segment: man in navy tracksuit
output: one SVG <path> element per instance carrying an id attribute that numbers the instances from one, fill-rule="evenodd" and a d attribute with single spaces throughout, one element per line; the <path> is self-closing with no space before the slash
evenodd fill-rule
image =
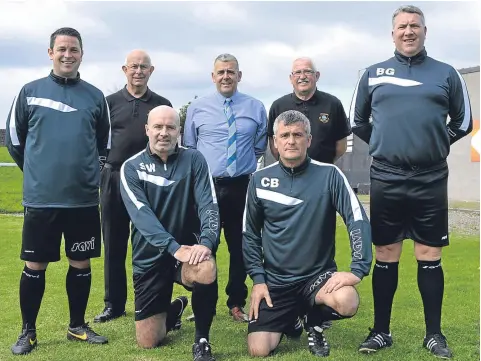
<path id="1" fill-rule="evenodd" d="M 290 332 L 298 314 L 306 314 L 305 325 L 308 332 L 309 350 L 315 355 L 324 357 L 329 355 L 330 349 L 324 335 L 323 329 L 318 327 L 324 321 L 341 319 L 351 317 L 356 313 L 359 303 L 359 297 L 354 287 L 365 276 L 369 274 L 372 258 L 370 225 L 365 212 L 342 172 L 334 165 L 311 160 L 306 154 L 311 142 L 310 121 L 304 114 L 292 109 L 280 114 L 275 120 L 273 128 L 275 145 L 280 155 L 280 161 L 254 173 L 249 184 L 244 219 L 243 251 L 246 269 L 254 284 L 252 289 L 248 331 L 248 348 L 252 356 L 267 356 L 277 347 L 283 334 Z M 335 245 L 336 211 L 340 213 L 347 226 L 350 240 L 352 260 L 350 272 L 338 272 L 335 260 Z"/>
<path id="2" fill-rule="evenodd" d="M 195 314 L 195 341 L 192 349 L 194 361 L 214 361 L 209 342 L 209 332 L 215 312 L 218 295 L 216 279 L 216 264 L 214 258 L 219 239 L 219 211 L 214 187 L 206 160 L 199 151 L 176 146 L 181 124 L 179 116 L 170 106 L 162 105 L 150 110 L 145 130 L 149 139 L 146 149 L 126 160 L 121 167 L 121 195 L 133 225 L 132 234 L 133 277 L 135 296 L 135 314 L 137 343 L 144 348 L 158 347 L 168 331 L 173 329 L 185 305 L 180 310 L 176 302 L 170 303 L 174 281 L 192 291 L 192 307 Z"/>
<path id="3" fill-rule="evenodd" d="M 460 74 L 451 66 L 428 57 L 424 45 L 426 30 L 424 15 L 418 7 L 404 5 L 394 12 L 392 34 L 396 49 L 394 58 L 367 68 L 356 87 L 350 111 L 350 119 L 353 132 L 369 145 L 373 159 L 371 169 L 371 218 L 373 242 L 376 246 L 376 260 L 372 279 L 374 303 L 374 327 L 358 351 L 369 353 L 392 345 L 390 322 L 393 299 L 398 283 L 398 265 L 401 254 L 403 240 L 409 238 L 415 242 L 415 256 L 418 262 L 418 286 L 423 300 L 426 328 L 426 334 L 423 345 L 438 357 L 451 358 L 452 354 L 441 331 L 441 312 L 444 287 L 444 278 L 441 263 L 441 248 L 449 244 L 448 225 L 448 201 L 447 192 L 448 170 L 446 159 L 450 150 L 450 145 L 470 133 L 472 126 L 472 116 L 466 86 Z"/>
<path id="4" fill-rule="evenodd" d="M 30 353 L 37 345 L 36 320 L 45 289 L 45 272 L 49 262 L 60 261 L 60 247 L 63 234 L 65 241 L 65 250 L 70 265 L 66 278 L 66 284 L 70 314 L 70 323 L 67 333 L 67 339 L 98 344 L 107 343 L 107 339 L 95 333 L 85 322 L 84 316 L 88 301 L 91 283 L 90 258 L 99 257 L 101 253 L 99 202 L 99 161 L 110 145 L 110 127 L 109 112 L 105 98 L 101 91 L 80 78 L 78 70 L 82 60 L 83 50 L 81 35 L 73 28 L 60 28 L 50 36 L 49 56 L 53 63 L 53 69 L 49 76 L 26 84 L 15 99 L 7 120 L 6 144 L 9 152 L 23 173 L 23 192 L 24 218 L 21 257 L 25 264 L 20 281 L 20 305 L 23 323 L 21 335 L 12 347 L 12 352 L 17 355 Z"/>

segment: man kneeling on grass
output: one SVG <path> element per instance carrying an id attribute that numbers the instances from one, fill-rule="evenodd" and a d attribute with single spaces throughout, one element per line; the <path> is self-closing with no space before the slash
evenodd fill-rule
<path id="1" fill-rule="evenodd" d="M 128 159 L 121 167 L 121 195 L 133 224 L 132 235 L 136 333 L 137 342 L 143 349 L 159 346 L 167 332 L 179 327 L 179 321 L 187 301 L 186 297 L 180 297 L 170 304 L 174 281 L 192 291 L 192 307 L 196 317 L 195 341 L 192 349 L 194 361 L 214 361 L 209 342 L 209 332 L 215 311 L 218 295 L 214 253 L 218 245 L 219 227 L 218 208 L 213 185 L 206 162 L 200 151 L 178 147 L 177 143 L 180 127 L 179 114 L 169 106 L 158 106 L 150 111 L 146 126 L 149 142 L 145 150 Z"/>
<path id="2" fill-rule="evenodd" d="M 279 162 L 254 173 L 250 181 L 244 218 L 243 250 L 246 269 L 254 284 L 251 295 L 248 332 L 248 348 L 251 356 L 267 356 L 275 350 L 284 334 L 289 335 L 298 314 L 306 314 L 304 326 L 308 333 L 309 351 L 318 356 L 324 357 L 329 355 L 330 349 L 321 326 L 323 321 L 351 318 L 357 311 L 360 299 L 354 286 L 365 276 L 369 274 L 372 258 L 370 225 L 365 212 L 342 172 L 334 165 L 311 160 L 306 154 L 311 142 L 310 122 L 301 112 L 290 110 L 279 115 L 274 124 L 274 141 L 280 155 Z M 343 217 L 348 229 L 352 255 L 351 272 L 338 272 L 335 260 L 335 242 L 336 210 Z"/>

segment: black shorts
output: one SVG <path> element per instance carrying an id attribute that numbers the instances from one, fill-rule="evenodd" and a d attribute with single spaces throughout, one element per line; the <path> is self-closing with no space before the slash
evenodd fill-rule
<path id="1" fill-rule="evenodd" d="M 269 292 L 273 307 L 268 307 L 265 299 L 260 302 L 258 319 L 250 321 L 248 327 L 248 333 L 259 332 L 269 332 L 284 333 L 291 330 L 298 316 L 307 313 L 311 308 L 315 306 L 315 297 L 318 292 L 332 275 L 335 271 L 334 270 L 320 273 L 307 281 L 284 287 L 270 287 Z"/>
<path id="2" fill-rule="evenodd" d="M 135 320 L 139 321 L 157 314 L 163 313 L 168 311 L 171 301 L 174 281 L 182 286 L 182 280 L 181 276 L 182 264 L 169 254 L 164 254 L 157 263 L 146 272 L 142 274 L 133 274 L 133 282 L 135 298 Z M 184 286 L 186 289 L 190 290 L 188 287 Z"/>
<path id="3" fill-rule="evenodd" d="M 65 250 L 66 256 L 70 259 L 78 261 L 83 261 L 92 258 L 99 257 L 101 253 L 101 237 L 99 209 L 97 205 L 92 207 L 76 208 L 37 208 L 25 207 L 22 240 L 21 260 L 36 262 L 55 262 L 60 260 L 60 247 L 63 234 L 65 241 Z"/>
<path id="4" fill-rule="evenodd" d="M 411 239 L 421 244 L 433 247 L 442 247 L 449 244 L 448 225 L 448 197 L 447 193 L 448 171 L 446 161 L 429 168 L 407 170 L 395 167 L 373 160 L 371 171 L 370 218 L 372 233 L 372 240 L 375 245 L 387 245 L 396 243 L 406 239 Z"/>

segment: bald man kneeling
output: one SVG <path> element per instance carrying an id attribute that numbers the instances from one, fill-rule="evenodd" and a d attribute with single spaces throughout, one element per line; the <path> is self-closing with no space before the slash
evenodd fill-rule
<path id="1" fill-rule="evenodd" d="M 192 306 L 195 316 L 195 337 L 192 349 L 194 361 L 213 361 L 209 339 L 209 333 L 215 311 L 218 296 L 216 263 L 214 257 L 219 238 L 219 212 L 213 184 L 206 161 L 199 151 L 177 146 L 177 139 L 180 129 L 179 115 L 175 110 L 166 106 L 159 106 L 150 111 L 145 128 L 149 141 L 145 149 L 126 161 L 121 167 L 121 195 L 133 224 L 132 237 L 135 304 L 136 335 L 139 346 L 146 348 L 158 346 L 175 323 L 178 313 L 175 303 L 169 306 L 174 282 L 192 291 Z"/>
<path id="2" fill-rule="evenodd" d="M 148 88 L 147 84 L 154 70 L 150 56 L 143 50 L 133 50 L 128 54 L 122 67 L 127 83 L 123 89 L 107 97 L 111 120 L 111 148 L 107 158 L 101 159 L 101 164 L 104 164 L 101 174 L 100 192 L 101 222 L 104 245 L 104 270 L 105 294 L 104 299 L 105 305 L 103 311 L 94 318 L 94 322 L 104 322 L 113 320 L 126 314 L 125 309 L 127 298 L 127 277 L 125 264 L 130 230 L 130 220 L 120 194 L 120 168 L 123 162 L 145 148 L 147 141 L 145 130 L 148 113 L 154 108 L 161 105 L 172 106 L 169 100 L 155 93 Z"/>

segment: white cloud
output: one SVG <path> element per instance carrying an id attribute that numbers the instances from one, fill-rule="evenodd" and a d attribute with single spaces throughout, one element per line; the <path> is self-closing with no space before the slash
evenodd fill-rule
<path id="1" fill-rule="evenodd" d="M 109 29 L 105 22 L 94 18 L 88 14 L 82 14 L 75 3 L 67 3 L 61 0 L 39 1 L 30 1 L 14 2 L 2 0 L 0 16 L 0 39 L 16 39 L 27 36 L 29 40 L 46 42 L 46 40 L 55 29 L 66 26 L 75 28 L 82 34 L 109 35 Z"/>
<path id="2" fill-rule="evenodd" d="M 234 23 L 242 23 L 249 20 L 247 11 L 240 6 L 236 6 L 233 2 L 210 2 L 206 3 L 197 3 L 193 4 L 188 8 L 196 19 L 207 25 L 217 26 L 219 24 L 223 24 L 227 27 L 232 25 Z"/>

